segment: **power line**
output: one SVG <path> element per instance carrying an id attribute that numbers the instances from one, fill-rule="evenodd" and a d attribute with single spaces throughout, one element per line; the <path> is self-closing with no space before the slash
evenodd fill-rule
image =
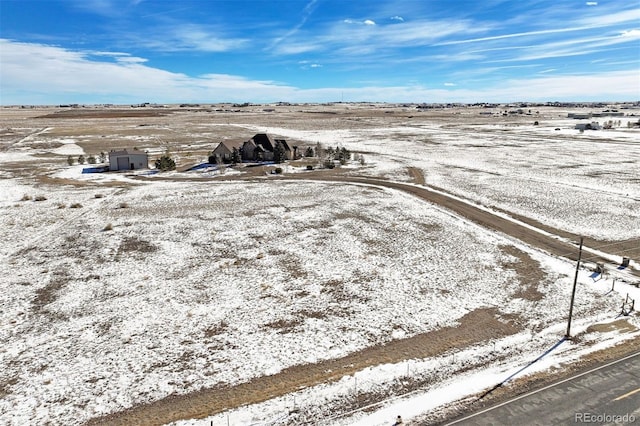
<path id="1" fill-rule="evenodd" d="M 602 248 L 625 243 L 636 241 L 640 242 L 640 238 L 634 238 L 636 239 L 626 240 L 622 242 L 617 242 L 600 245 L 596 247 L 589 246 L 585 246 L 585 250 L 599 250 Z M 617 251 L 617 253 L 624 253 L 640 249 L 640 244 L 639 246 Z M 566 252 L 558 254 L 558 256 L 563 257 L 568 257 L 575 252 Z M 589 257 L 585 257 L 584 260 L 602 257 L 602 255 L 594 254 Z M 603 254 L 613 255 L 614 254 L 608 253 Z M 567 243 L 570 244 L 570 242 Z"/>

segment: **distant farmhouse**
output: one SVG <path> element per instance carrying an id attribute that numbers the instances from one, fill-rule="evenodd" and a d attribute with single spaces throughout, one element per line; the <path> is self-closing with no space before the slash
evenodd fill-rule
<path id="1" fill-rule="evenodd" d="M 275 148 L 277 144 L 281 144 L 284 149 L 284 156 L 286 160 L 290 160 L 294 158 L 292 150 L 284 139 L 274 139 L 271 135 L 264 133 L 259 133 L 243 144 L 241 153 L 243 161 L 273 161 Z"/>
<path id="2" fill-rule="evenodd" d="M 117 151 L 113 150 L 109 152 L 109 171 L 129 170 L 147 169 L 149 160 L 147 153 L 136 149 L 130 150 L 124 149 L 126 150 Z"/>
<path id="3" fill-rule="evenodd" d="M 223 141 L 212 151 L 211 156 L 217 158 L 223 162 L 228 162 L 232 161 L 232 158 L 234 149 L 240 152 L 244 143 L 245 142 L 229 141 Z"/>
<path id="4" fill-rule="evenodd" d="M 276 139 L 266 133 L 258 133 L 248 140 L 243 142 L 239 142 L 223 141 L 213 150 L 211 156 L 224 162 L 231 162 L 234 150 L 237 150 L 242 161 L 252 162 L 255 161 L 276 161 L 276 151 L 279 150 L 282 154 L 282 159 L 289 160 L 296 158 L 297 154 L 297 147 L 292 147 L 283 139 Z"/>
<path id="5" fill-rule="evenodd" d="M 581 131 L 588 130 L 600 130 L 601 128 L 600 124 L 594 121 L 590 123 L 580 123 L 576 124 L 574 128 Z"/>
<path id="6" fill-rule="evenodd" d="M 567 114 L 567 118 L 580 119 L 590 119 L 596 117 L 622 117 L 625 115 L 624 112 L 619 111 L 615 109 L 611 110 L 608 109 L 601 112 L 583 112 L 579 113 L 571 112 Z"/>

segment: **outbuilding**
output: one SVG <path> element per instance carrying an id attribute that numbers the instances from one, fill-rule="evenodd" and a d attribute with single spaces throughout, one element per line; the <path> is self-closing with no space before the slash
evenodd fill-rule
<path id="1" fill-rule="evenodd" d="M 593 122 L 589 123 L 580 123 L 576 124 L 574 128 L 581 131 L 588 130 L 600 130 L 601 128 L 600 124 L 597 122 Z"/>
<path id="2" fill-rule="evenodd" d="M 109 152 L 109 171 L 129 170 L 147 169 L 149 161 L 147 153 L 136 149 L 129 150 L 125 149 L 118 151 L 113 150 Z"/>

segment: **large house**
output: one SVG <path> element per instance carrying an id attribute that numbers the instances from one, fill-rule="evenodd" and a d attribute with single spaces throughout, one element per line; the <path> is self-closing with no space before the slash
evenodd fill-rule
<path id="1" fill-rule="evenodd" d="M 285 153 L 285 159 L 290 160 L 294 158 L 294 154 L 285 139 L 275 139 L 270 135 L 266 133 L 259 133 L 244 143 L 242 147 L 242 157 L 243 161 L 273 161 L 275 147 L 278 143 L 282 145 Z"/>
<path id="2" fill-rule="evenodd" d="M 219 159 L 224 162 L 229 162 L 232 160 L 232 156 L 234 148 L 241 152 L 244 142 L 230 141 L 223 141 L 212 151 L 211 156 Z"/>
<path id="3" fill-rule="evenodd" d="M 294 159 L 296 154 L 284 139 L 276 139 L 266 133 L 259 133 L 247 141 L 238 143 L 239 142 L 222 141 L 212 152 L 212 156 L 219 156 L 220 159 L 227 162 L 231 160 L 231 156 L 234 148 L 238 149 L 241 156 L 242 161 L 273 161 L 275 148 L 279 143 L 284 151 L 284 159 L 289 160 Z"/>
<path id="4" fill-rule="evenodd" d="M 129 150 L 125 148 L 124 150 L 118 151 L 113 150 L 109 152 L 109 170 L 112 171 L 126 170 L 147 169 L 149 161 L 147 153 L 136 149 Z"/>

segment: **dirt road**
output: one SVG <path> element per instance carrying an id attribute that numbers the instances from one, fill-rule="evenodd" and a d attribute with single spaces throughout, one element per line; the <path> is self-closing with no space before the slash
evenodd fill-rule
<path id="1" fill-rule="evenodd" d="M 454 348 L 462 348 L 490 339 L 500 338 L 520 331 L 515 324 L 508 324 L 497 319 L 495 310 L 489 309 L 479 309 L 464 316 L 458 326 L 445 328 L 406 339 L 395 340 L 384 345 L 374 346 L 341 358 L 329 360 L 315 364 L 290 367 L 272 376 L 260 377 L 244 384 L 206 389 L 185 395 L 173 395 L 158 401 L 133 407 L 125 411 L 92 420 L 89 425 L 105 424 L 114 425 L 160 425 L 183 419 L 207 417 L 243 405 L 257 403 L 293 392 L 301 388 L 334 381 L 360 370 L 383 363 L 396 363 L 404 360 L 436 356 Z M 314 172 L 274 178 L 271 182 L 276 185 L 279 180 L 310 180 L 334 183 L 377 185 L 402 191 L 443 207 L 483 227 L 509 236 L 554 255 L 576 260 L 578 252 L 577 245 L 559 240 L 555 235 L 577 241 L 579 237 L 547 228 L 552 235 L 546 235 L 526 226 L 505 218 L 436 190 L 421 186 L 373 178 L 352 176 L 339 173 L 329 175 Z M 251 180 L 256 176 L 231 177 L 229 180 Z M 621 247 L 633 247 L 634 241 L 619 243 Z M 597 256 L 590 256 L 592 261 L 609 262 Z M 368 402 L 365 397 L 357 402 L 363 404 Z M 634 276 L 639 277 L 638 272 L 633 270 Z M 614 243 L 611 248 L 618 247 Z M 640 253 L 640 247 L 635 248 Z"/>
<path id="2" fill-rule="evenodd" d="M 306 179 L 334 182 L 356 183 L 381 186 L 406 192 L 427 201 L 443 207 L 483 227 L 515 238 L 525 243 L 554 255 L 576 261 L 578 254 L 578 244 L 580 236 L 548 227 L 527 218 L 520 217 L 516 219 L 530 226 L 526 226 L 512 220 L 502 217 L 482 208 L 448 195 L 441 190 L 432 190 L 425 186 L 412 185 L 399 182 L 361 177 L 353 177 L 352 176 L 333 176 L 328 179 L 308 175 Z M 636 240 L 613 242 L 602 242 L 587 238 L 584 242 L 585 247 L 598 247 L 606 245 L 608 253 L 615 254 L 619 251 L 630 257 L 637 259 L 640 254 L 640 241 Z M 616 268 L 620 265 L 604 257 L 590 253 L 583 256 L 583 260 L 603 263 L 611 268 Z M 629 268 L 628 272 L 640 279 L 640 272 Z M 552 235 L 546 235 L 530 227 L 535 227 Z M 564 241 L 569 239 L 572 243 Z"/>

